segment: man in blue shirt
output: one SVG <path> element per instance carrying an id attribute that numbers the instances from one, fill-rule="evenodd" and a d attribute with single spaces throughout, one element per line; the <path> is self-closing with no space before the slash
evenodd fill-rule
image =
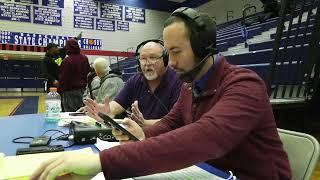
<path id="1" fill-rule="evenodd" d="M 131 110 L 138 112 L 139 115 L 131 118 L 139 122 L 141 126 L 150 125 L 156 122 L 168 113 L 176 101 L 180 92 L 181 82 L 177 77 L 175 73 L 171 68 L 167 67 L 168 61 L 168 57 L 165 49 L 162 44 L 162 41 L 158 40 L 149 40 L 151 41 L 146 41 L 139 45 L 137 51 L 139 54 L 139 61 L 141 73 L 138 73 L 132 77 L 126 82 L 124 87 L 115 98 L 113 101 L 109 102 L 109 98 L 106 98 L 104 104 L 98 104 L 90 99 L 85 100 L 85 104 L 91 106 L 98 106 L 102 112 L 109 112 L 108 114 L 113 117 L 124 112 L 132 106 Z M 144 119 L 148 119 L 148 121 L 144 121 Z M 140 53 L 139 53 L 139 46 L 140 47 Z"/>

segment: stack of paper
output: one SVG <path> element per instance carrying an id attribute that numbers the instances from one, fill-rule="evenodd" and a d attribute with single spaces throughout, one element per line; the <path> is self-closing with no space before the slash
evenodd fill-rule
<path id="1" fill-rule="evenodd" d="M 111 142 L 100 140 L 102 139 L 97 138 L 97 141 L 95 145 L 100 151 L 104 151 L 102 150 L 107 149 L 114 147 L 115 146 L 117 146 L 121 144 L 118 142 Z"/>
<path id="2" fill-rule="evenodd" d="M 182 179 L 187 180 L 194 180 L 192 179 L 199 180 L 197 179 L 206 180 L 208 179 L 213 180 L 220 180 L 224 178 L 222 178 L 210 173 L 202 169 L 197 166 L 193 166 L 179 170 L 165 173 L 161 173 L 152 175 L 145 176 L 126 179 L 127 180 L 133 180 L 131 179 L 138 180 L 178 180 Z M 120 145 L 120 143 L 118 142 L 111 142 L 103 141 L 99 139 L 97 139 L 97 143 L 95 145 L 100 151 L 111 148 L 112 147 Z M 91 179 L 92 180 L 104 180 L 104 178 L 103 173 L 99 173 L 98 175 Z"/>
<path id="3" fill-rule="evenodd" d="M 223 180 L 223 178 L 219 177 L 204 170 L 196 166 L 193 166 L 179 170 L 165 173 L 162 173 L 145 176 L 131 178 L 126 180 L 173 180 L 181 180 L 179 179 L 187 180 Z M 103 175 L 103 173 L 99 173 L 98 175 L 91 179 L 92 180 L 103 180 L 105 179 Z"/>

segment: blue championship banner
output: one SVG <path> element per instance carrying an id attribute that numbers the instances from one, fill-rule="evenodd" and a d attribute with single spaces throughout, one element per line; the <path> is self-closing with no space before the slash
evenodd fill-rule
<path id="1" fill-rule="evenodd" d="M 45 7 L 40 7 L 34 6 L 34 18 L 33 16 L 34 21 L 32 21 L 36 24 L 53 25 L 58 26 L 62 26 L 62 11 L 58 9 L 49 8 Z"/>
<path id="2" fill-rule="evenodd" d="M 129 22 L 119 21 L 117 21 L 117 30 L 122 31 L 129 31 Z"/>
<path id="3" fill-rule="evenodd" d="M 41 46 L 46 47 L 48 43 L 52 42 L 58 44 L 59 47 L 63 47 L 66 43 L 67 40 L 72 37 L 63 36 L 49 35 L 30 33 L 15 32 L 5 31 L 0 30 L 0 43 L 3 44 L 26 45 L 24 46 Z M 98 50 L 101 49 L 102 45 L 102 41 L 101 39 L 81 38 L 78 41 L 81 48 L 84 49 L 94 49 Z"/>
<path id="4" fill-rule="evenodd" d="M 141 23 L 145 23 L 145 9 L 133 7 L 125 7 L 125 21 L 128 21 Z"/>
<path id="5" fill-rule="evenodd" d="M 38 5 L 38 3 L 39 5 L 38 0 L 15 0 L 15 2 L 25 3 L 30 4 L 34 4 Z"/>
<path id="6" fill-rule="evenodd" d="M 64 0 L 42 0 L 42 5 L 45 6 L 55 7 L 60 8 L 64 8 Z"/>
<path id="7" fill-rule="evenodd" d="M 101 16 L 99 17 L 104 18 L 105 18 L 113 20 L 122 20 L 123 12 L 123 6 L 118 5 L 110 4 L 103 2 L 101 2 Z"/>
<path id="8" fill-rule="evenodd" d="M 94 0 L 74 0 L 74 14 L 88 16 L 98 16 L 98 2 Z"/>
<path id="9" fill-rule="evenodd" d="M 96 30 L 109 31 L 115 31 L 115 21 L 112 20 L 102 19 L 97 18 L 96 21 Z"/>
<path id="10" fill-rule="evenodd" d="M 94 18 L 90 17 L 78 16 L 74 16 L 74 28 L 92 29 L 94 29 Z"/>
<path id="11" fill-rule="evenodd" d="M 31 6 L 29 5 L 17 4 L 2 2 L 0 2 L 0 19 L 2 20 L 6 20 L 24 22 L 31 22 Z"/>

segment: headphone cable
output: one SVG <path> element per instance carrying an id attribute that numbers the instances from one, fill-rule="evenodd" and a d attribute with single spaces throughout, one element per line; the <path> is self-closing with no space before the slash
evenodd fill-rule
<path id="1" fill-rule="evenodd" d="M 165 109 L 168 114 L 169 112 L 169 111 L 165 105 L 160 99 L 160 98 L 157 97 L 155 93 L 151 93 L 150 89 L 149 92 L 150 93 L 157 99 L 157 100 L 161 106 Z"/>

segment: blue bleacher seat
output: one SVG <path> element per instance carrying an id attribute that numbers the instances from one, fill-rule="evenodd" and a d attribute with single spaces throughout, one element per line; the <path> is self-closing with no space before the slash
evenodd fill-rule
<path id="1" fill-rule="evenodd" d="M 287 46 L 292 46 L 294 44 L 305 44 L 306 42 L 310 42 L 311 38 L 311 33 L 308 33 L 305 38 L 302 34 L 301 36 L 301 34 L 296 37 L 295 36 L 291 36 L 288 41 L 289 42 L 286 42 L 286 37 L 282 38 L 281 43 L 281 47 L 283 47 L 286 43 L 289 45 Z M 259 43 L 249 44 L 249 51 L 256 51 L 266 49 L 271 49 L 273 48 L 273 44 L 274 40 L 269 40 L 271 41 L 267 41 Z"/>
<path id="2" fill-rule="evenodd" d="M 7 61 L 7 69 L 6 74 L 7 78 L 14 79 L 20 79 L 22 76 L 23 68 L 21 64 L 22 63 L 20 63 L 16 61 Z"/>
<path id="3" fill-rule="evenodd" d="M 306 30 L 305 27 L 301 27 L 299 30 L 296 28 L 291 29 L 290 33 L 290 37 L 291 36 L 295 35 L 297 31 L 298 31 L 299 34 L 304 34 L 305 30 L 307 33 L 311 33 L 313 29 L 313 27 L 312 29 L 313 25 L 309 25 L 309 26 Z M 285 30 L 282 34 L 282 37 L 286 37 L 288 34 L 287 30 L 286 32 Z M 274 33 L 270 35 L 271 39 L 275 39 L 276 35 L 276 33 Z"/>
<path id="4" fill-rule="evenodd" d="M 6 74 L 7 66 L 6 68 L 7 64 L 6 66 L 6 61 L 2 60 L 0 60 L 0 79 L 5 79 L 6 78 Z"/>
<path id="5" fill-rule="evenodd" d="M 124 68 L 123 71 L 125 73 L 136 73 L 137 71 L 137 66 L 133 66 L 133 67 Z"/>

